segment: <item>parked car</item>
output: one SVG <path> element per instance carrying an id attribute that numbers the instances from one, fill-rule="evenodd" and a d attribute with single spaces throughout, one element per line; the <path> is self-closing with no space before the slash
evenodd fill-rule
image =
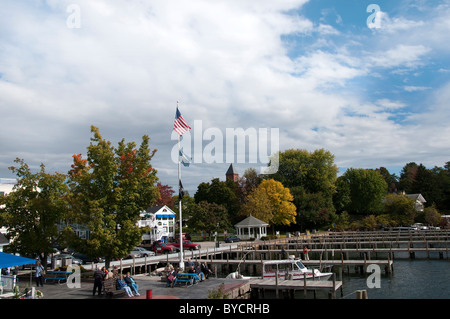
<path id="1" fill-rule="evenodd" d="M 229 236 L 225 238 L 225 242 L 228 243 L 239 242 L 240 240 L 241 239 L 236 236 Z"/>
<path id="2" fill-rule="evenodd" d="M 56 254 L 58 255 L 54 255 L 53 259 L 54 257 L 57 261 L 58 260 L 62 259 L 61 260 L 65 258 L 71 258 L 72 260 L 72 264 L 81 265 L 83 264 L 83 261 L 81 259 L 77 258 L 70 254 Z"/>
<path id="3" fill-rule="evenodd" d="M 74 253 L 72 254 L 73 258 L 75 258 L 79 260 L 81 260 L 82 264 L 93 263 L 97 263 L 104 262 L 104 258 L 96 257 L 98 258 L 91 258 L 86 255 L 79 253 Z"/>
<path id="4" fill-rule="evenodd" d="M 148 250 L 142 247 L 136 247 L 129 253 L 131 254 L 140 255 L 140 257 L 145 257 L 154 256 L 155 254 L 155 252 Z"/>
<path id="5" fill-rule="evenodd" d="M 183 250 L 185 249 L 194 250 L 198 250 L 202 247 L 200 246 L 202 245 L 194 243 L 189 240 L 183 240 Z M 180 247 L 180 243 L 178 241 L 170 244 L 178 248 Z"/>
<path id="6" fill-rule="evenodd" d="M 154 245 L 154 249 L 155 253 L 168 253 L 177 252 L 178 250 L 178 248 L 174 246 L 170 245 L 167 244 L 162 242 L 159 242 Z"/>
<path id="7" fill-rule="evenodd" d="M 421 223 L 416 223 L 411 226 L 414 230 L 426 230 L 429 228 Z"/>

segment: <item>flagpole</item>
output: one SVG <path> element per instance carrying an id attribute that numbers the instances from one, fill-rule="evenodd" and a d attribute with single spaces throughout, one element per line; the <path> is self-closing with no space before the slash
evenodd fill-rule
<path id="1" fill-rule="evenodd" d="M 181 162 L 180 155 L 181 148 L 180 144 L 180 140 L 181 136 L 179 134 L 178 136 L 178 177 L 179 181 L 178 185 L 179 187 L 179 230 L 180 234 L 179 238 L 180 248 L 180 259 L 179 268 L 180 270 L 184 270 L 183 246 L 182 229 L 182 210 L 181 189 L 181 165 L 180 160 Z M 178 100 L 177 102 L 177 111 L 178 109 Z"/>

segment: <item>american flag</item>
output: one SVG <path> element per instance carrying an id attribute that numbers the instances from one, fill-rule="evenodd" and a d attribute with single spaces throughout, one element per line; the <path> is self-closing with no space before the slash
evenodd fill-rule
<path id="1" fill-rule="evenodd" d="M 174 129 L 180 136 L 191 129 L 191 128 L 184 119 L 181 114 L 177 106 L 175 121 L 174 124 Z"/>

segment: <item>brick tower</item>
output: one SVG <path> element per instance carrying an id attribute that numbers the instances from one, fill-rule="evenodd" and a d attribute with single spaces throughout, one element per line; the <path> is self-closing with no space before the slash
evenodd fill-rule
<path id="1" fill-rule="evenodd" d="M 233 165 L 234 164 L 230 164 L 230 166 L 226 173 L 226 178 L 227 180 L 231 180 L 235 182 L 238 182 L 239 176 Z"/>

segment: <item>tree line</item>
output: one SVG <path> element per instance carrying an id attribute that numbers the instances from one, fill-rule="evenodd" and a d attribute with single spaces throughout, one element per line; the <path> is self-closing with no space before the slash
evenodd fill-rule
<path id="1" fill-rule="evenodd" d="M 450 211 L 450 161 L 443 167 L 428 169 L 423 165 L 412 162 L 405 165 L 399 176 L 392 174 L 384 167 L 373 169 L 349 168 L 340 176 L 332 154 L 328 150 L 321 149 L 310 152 L 306 150 L 290 149 L 279 153 L 279 171 L 275 174 L 266 176 L 257 174 L 255 169 L 247 169 L 237 183 L 231 180 L 221 181 L 217 178 L 201 183 L 193 197 L 185 196 L 183 204 L 183 211 L 188 221 L 189 228 L 195 231 L 213 232 L 226 230 L 239 221 L 250 215 L 262 220 L 279 229 L 303 231 L 310 229 L 371 229 L 409 225 L 418 222 L 439 226 L 443 223 L 441 214 Z M 426 200 L 424 211 L 417 211 L 415 201 L 402 194 L 421 194 Z M 175 200 L 174 210 L 179 211 Z"/>
<path id="2" fill-rule="evenodd" d="M 409 224 L 416 220 L 437 225 L 440 220 L 440 213 L 450 211 L 450 161 L 442 168 L 428 169 L 421 164 L 409 163 L 404 167 L 399 177 L 391 174 L 385 168 L 373 169 L 350 168 L 340 177 L 333 154 L 323 149 L 312 151 L 290 149 L 279 153 L 279 170 L 275 175 L 259 175 L 253 168 L 247 169 L 237 183 L 231 180 L 221 181 L 217 178 L 199 184 L 194 195 L 185 194 L 182 201 L 184 218 L 189 230 L 209 233 L 233 230 L 233 225 L 249 215 L 267 222 L 273 229 L 298 230 L 329 228 L 339 229 L 358 228 L 371 228 Z M 178 213 L 178 197 L 171 187 L 160 183 L 151 161 L 157 150 L 150 148 L 148 135 L 144 135 L 139 146 L 132 142 L 120 141 L 116 147 L 103 138 L 97 127 L 91 126 L 92 136 L 85 159 L 79 154 L 74 154 L 71 168 L 67 174 L 48 173 L 43 164 L 35 174 L 22 159 L 17 159 L 10 169 L 17 177 L 17 183 L 12 192 L 0 198 L 0 225 L 7 228 L 7 237 L 11 243 L 6 249 L 11 252 L 31 256 L 44 255 L 44 261 L 54 250 L 55 244 L 71 248 L 92 258 L 103 256 L 108 266 L 111 260 L 125 257 L 141 240 L 143 234 L 150 230 L 136 226 L 141 212 L 154 205 L 167 205 Z M 427 206 L 421 214 L 415 211 L 413 201 L 404 196 L 396 195 L 400 190 L 422 194 L 427 200 Z M 89 231 L 89 236 L 82 236 L 74 230 L 84 228 Z"/>

